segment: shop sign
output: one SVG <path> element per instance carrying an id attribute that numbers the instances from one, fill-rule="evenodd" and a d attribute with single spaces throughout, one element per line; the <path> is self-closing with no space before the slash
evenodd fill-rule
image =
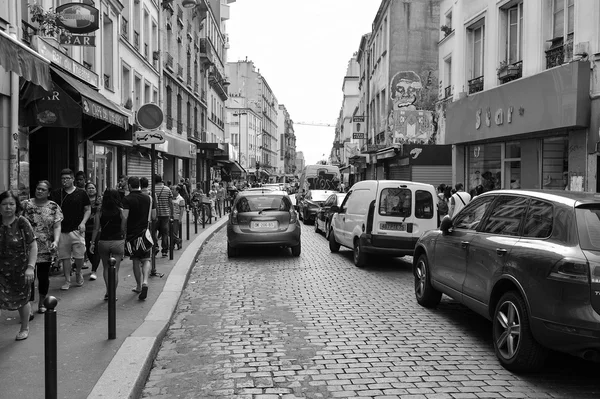
<path id="1" fill-rule="evenodd" d="M 81 64 L 72 59 L 61 52 L 43 39 L 38 36 L 34 37 L 38 40 L 36 45 L 38 53 L 52 61 L 52 63 L 57 65 L 80 79 L 96 88 L 98 87 L 99 79 L 98 75 L 91 71 Z"/>
<path id="2" fill-rule="evenodd" d="M 103 120 L 112 124 L 120 127 L 127 131 L 128 128 L 128 118 L 123 115 L 113 111 L 104 106 L 93 101 L 87 98 L 82 98 L 82 104 L 84 113 L 93 117 L 97 119 Z"/>
<path id="3" fill-rule="evenodd" d="M 366 127 L 364 122 L 366 117 L 362 116 L 355 116 L 352 118 L 353 126 L 353 133 L 352 138 L 355 139 L 365 139 L 366 131 Z"/>
<path id="4" fill-rule="evenodd" d="M 55 12 L 61 16 L 57 20 L 57 24 L 72 33 L 90 33 L 99 29 L 99 10 L 90 5 L 81 3 L 69 3 L 57 7 Z"/>
<path id="5" fill-rule="evenodd" d="M 95 47 L 96 45 L 95 41 L 96 37 L 95 36 L 81 35 L 60 35 L 60 44 L 65 45 Z"/>
<path id="6" fill-rule="evenodd" d="M 362 152 L 364 153 L 368 153 L 370 154 L 375 153 L 387 147 L 385 144 L 368 144 L 364 146 L 363 145 Z"/>
<path id="7" fill-rule="evenodd" d="M 505 118 L 505 114 L 503 108 L 499 108 L 495 111 L 493 120 L 496 126 L 504 125 Z M 481 127 L 482 121 L 482 117 L 483 109 L 479 108 L 476 112 L 475 119 L 475 128 L 478 129 Z M 492 115 L 489 106 L 485 111 L 485 126 L 490 127 L 492 123 Z M 514 108 L 513 106 L 508 106 L 506 113 L 506 123 L 512 123 Z M 520 115 L 523 116 L 525 111 L 523 107 L 520 107 L 519 112 Z"/>

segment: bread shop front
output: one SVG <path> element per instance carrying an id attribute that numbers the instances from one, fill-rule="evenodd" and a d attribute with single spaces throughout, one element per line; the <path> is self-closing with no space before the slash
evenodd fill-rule
<path id="1" fill-rule="evenodd" d="M 454 145 L 452 162 L 456 179 L 453 183 L 464 182 L 466 192 L 481 184 L 485 191 L 510 188 L 571 190 L 576 191 L 596 191 L 595 170 L 593 183 L 588 183 L 588 154 L 592 153 L 595 166 L 597 136 L 591 130 L 598 132 L 598 126 L 590 126 L 591 107 L 590 98 L 590 62 L 573 62 L 472 95 L 449 104 L 447 111 L 446 130 L 446 143 Z"/>

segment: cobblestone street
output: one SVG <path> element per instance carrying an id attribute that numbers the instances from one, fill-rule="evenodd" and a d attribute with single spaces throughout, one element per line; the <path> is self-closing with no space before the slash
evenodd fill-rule
<path id="1" fill-rule="evenodd" d="M 313 233 L 313 226 L 303 226 L 302 253 L 297 259 L 291 256 L 289 249 L 266 249 L 242 252 L 240 257 L 229 260 L 226 255 L 226 228 L 221 229 L 203 248 L 164 340 L 143 391 L 143 398 L 238 398 L 242 399 L 323 398 L 600 398 L 599 365 L 556 353 L 550 357 L 543 372 L 530 375 L 515 375 L 502 368 L 494 355 L 489 322 L 446 297 L 435 311 L 418 306 L 414 296 L 410 257 L 395 260 L 372 259 L 368 268 L 360 269 L 353 265 L 351 251 L 342 249 L 339 254 L 331 254 L 324 236 Z"/>

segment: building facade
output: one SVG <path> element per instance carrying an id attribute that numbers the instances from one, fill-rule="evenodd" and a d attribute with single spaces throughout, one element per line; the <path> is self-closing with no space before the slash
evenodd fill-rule
<path id="1" fill-rule="evenodd" d="M 468 190 L 480 184 L 487 190 L 505 188 L 551 189 L 598 192 L 600 107 L 600 80 L 598 75 L 600 44 L 600 3 L 591 1 L 555 0 L 509 1 L 479 1 L 459 0 L 441 2 L 441 23 L 448 28 L 440 34 L 440 67 L 442 71 L 440 97 L 443 101 L 438 108 L 443 124 L 445 142 L 453 145 L 453 182 L 464 182 Z"/>
<path id="2" fill-rule="evenodd" d="M 280 181 L 287 182 L 293 180 L 296 173 L 296 167 L 295 163 L 296 155 L 296 138 L 294 130 L 294 124 L 287 109 L 284 104 L 279 104 L 279 108 L 277 126 L 278 130 L 279 144 L 277 162 L 277 173 L 280 178 Z"/>

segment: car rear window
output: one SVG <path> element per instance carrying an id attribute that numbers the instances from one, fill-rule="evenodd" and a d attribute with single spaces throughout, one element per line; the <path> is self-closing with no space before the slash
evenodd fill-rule
<path id="1" fill-rule="evenodd" d="M 412 211 L 412 190 L 405 188 L 386 188 L 381 191 L 379 206 L 379 214 L 381 215 L 401 217 L 407 217 L 411 215 Z"/>
<path id="2" fill-rule="evenodd" d="M 255 212 L 267 209 L 283 211 L 289 211 L 291 208 L 291 204 L 289 199 L 281 195 L 265 195 L 250 195 L 241 197 L 234 206 L 239 213 L 250 212 Z"/>
<path id="3" fill-rule="evenodd" d="M 593 250 L 595 251 L 600 250 L 600 206 L 597 205 L 593 206 L 580 207 L 576 208 L 576 218 L 578 227 L 579 239 L 581 248 L 587 250 Z"/>

